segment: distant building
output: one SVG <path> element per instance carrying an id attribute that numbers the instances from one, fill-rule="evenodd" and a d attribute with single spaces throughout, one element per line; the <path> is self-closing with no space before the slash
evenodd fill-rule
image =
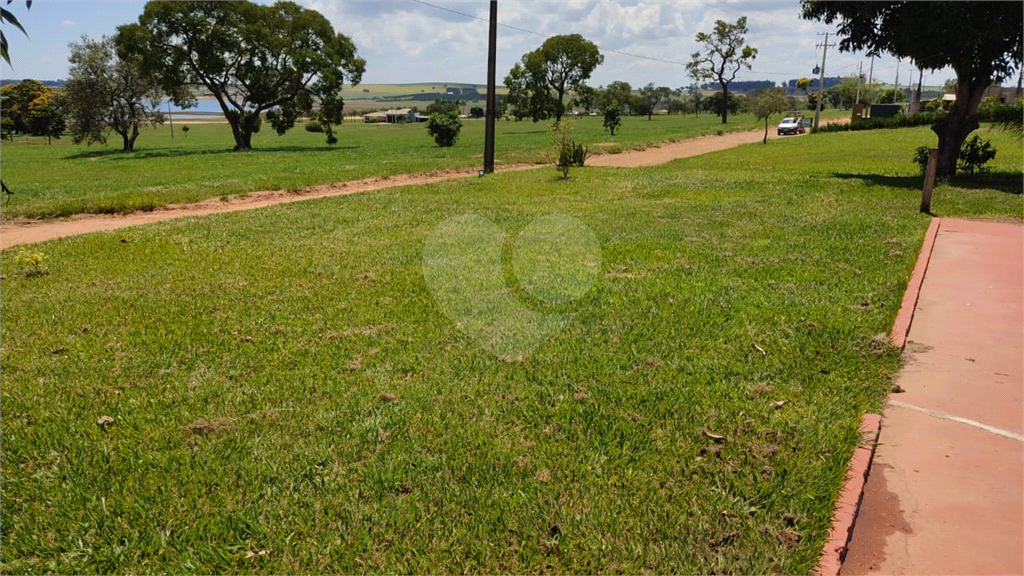
<path id="1" fill-rule="evenodd" d="M 423 116 L 409 108 L 397 109 L 368 113 L 363 116 L 365 123 L 388 123 L 388 124 L 412 122 L 425 122 L 428 118 Z"/>

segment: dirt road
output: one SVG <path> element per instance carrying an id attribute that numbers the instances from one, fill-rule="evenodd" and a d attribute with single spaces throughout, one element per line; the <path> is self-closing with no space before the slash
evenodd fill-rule
<path id="1" fill-rule="evenodd" d="M 478 175 L 477 168 L 456 170 L 445 170 L 428 173 L 398 175 L 387 178 L 374 178 L 314 187 L 298 192 L 274 191 L 256 192 L 226 200 L 212 199 L 193 204 L 165 206 L 149 212 L 137 212 L 120 215 L 104 215 L 84 214 L 67 219 L 47 221 L 27 220 L 0 224 L 0 249 L 75 235 L 111 230 L 183 217 L 240 211 L 317 198 L 371 191 L 398 186 L 427 184 Z M 673 160 L 726 149 L 743 144 L 762 141 L 764 130 L 751 131 L 698 137 L 644 150 L 592 156 L 588 159 L 587 166 L 618 167 L 634 167 L 659 165 Z M 521 170 L 535 168 L 541 165 L 521 165 L 498 167 L 497 172 Z M 775 133 L 769 128 L 769 139 L 776 139 Z"/>

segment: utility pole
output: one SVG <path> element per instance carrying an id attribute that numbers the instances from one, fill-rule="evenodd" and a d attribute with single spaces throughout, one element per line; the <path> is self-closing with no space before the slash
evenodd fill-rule
<path id="1" fill-rule="evenodd" d="M 922 93 L 923 69 L 919 68 L 919 80 L 916 91 L 914 100 L 920 105 Z"/>
<path id="2" fill-rule="evenodd" d="M 874 56 L 871 56 L 870 63 L 869 73 L 868 84 L 869 86 L 872 82 L 873 78 L 873 64 Z"/>
<path id="3" fill-rule="evenodd" d="M 896 75 L 894 83 L 894 90 L 898 92 L 899 86 L 899 66 L 901 62 L 899 59 L 897 62 L 896 73 Z"/>
<path id="4" fill-rule="evenodd" d="M 821 67 L 820 71 L 819 88 L 816 100 L 816 105 L 812 131 L 817 131 L 819 124 L 820 113 L 824 96 L 824 85 L 825 67 L 827 48 L 835 45 L 828 43 L 829 32 L 824 33 L 825 39 L 824 44 L 817 44 L 816 47 L 823 47 L 823 54 Z"/>
<path id="5" fill-rule="evenodd" d="M 487 174 L 494 172 L 495 137 L 496 105 L 496 86 L 495 82 L 496 68 L 497 5 L 497 0 L 490 0 L 490 7 L 487 85 L 486 107 L 484 163 L 483 172 Z"/>
<path id="6" fill-rule="evenodd" d="M 857 91 L 855 103 L 859 103 L 861 94 L 861 84 L 863 79 L 862 68 L 862 60 L 858 67 L 858 78 Z"/>

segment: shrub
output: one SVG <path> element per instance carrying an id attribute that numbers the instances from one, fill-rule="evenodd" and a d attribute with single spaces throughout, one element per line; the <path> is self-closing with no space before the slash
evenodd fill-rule
<path id="1" fill-rule="evenodd" d="M 434 139 L 437 145 L 441 147 L 449 147 L 454 145 L 459 135 L 462 125 L 456 113 L 450 112 L 448 113 L 434 113 L 429 116 L 427 124 L 427 131 Z"/>
<path id="2" fill-rule="evenodd" d="M 588 153 L 587 148 L 576 143 L 572 137 L 573 125 L 573 120 L 564 117 L 562 121 L 552 126 L 553 138 L 557 160 L 556 166 L 562 173 L 564 179 L 568 179 L 570 168 L 575 167 L 583 167 Z"/>
<path id="3" fill-rule="evenodd" d="M 324 129 L 320 122 L 316 121 L 310 121 L 305 124 L 304 128 L 307 132 L 311 132 L 320 133 L 324 132 Z"/>
<path id="4" fill-rule="evenodd" d="M 616 130 L 621 126 L 621 112 L 618 106 L 610 106 L 604 110 L 604 128 L 610 131 L 611 135 L 614 136 Z"/>
<path id="5" fill-rule="evenodd" d="M 991 144 L 991 142 L 982 140 L 977 134 L 969 140 L 965 141 L 958 156 L 959 160 L 959 169 L 968 171 L 973 178 L 975 171 L 985 171 L 984 164 L 993 159 L 996 155 L 996 150 Z"/>
<path id="6" fill-rule="evenodd" d="M 186 139 L 190 128 L 188 125 L 183 125 L 181 128 L 181 129 Z"/>
<path id="7" fill-rule="evenodd" d="M 866 118 L 857 120 L 844 124 L 835 123 L 821 126 L 814 132 L 833 132 L 901 128 L 926 125 L 930 126 L 946 115 L 942 112 L 904 115 L 902 114 L 890 117 L 878 118 Z"/>
<path id="8" fill-rule="evenodd" d="M 918 164 L 922 175 L 926 172 L 929 156 L 929 148 L 926 146 L 921 146 L 916 149 L 913 157 L 913 161 Z"/>

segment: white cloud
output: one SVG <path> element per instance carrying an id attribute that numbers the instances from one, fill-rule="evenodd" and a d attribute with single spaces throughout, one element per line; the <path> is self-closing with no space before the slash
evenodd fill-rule
<path id="1" fill-rule="evenodd" d="M 75 22 L 71 20 L 66 19 L 61 22 L 61 26 L 68 27 L 73 27 L 77 24 Z"/>

